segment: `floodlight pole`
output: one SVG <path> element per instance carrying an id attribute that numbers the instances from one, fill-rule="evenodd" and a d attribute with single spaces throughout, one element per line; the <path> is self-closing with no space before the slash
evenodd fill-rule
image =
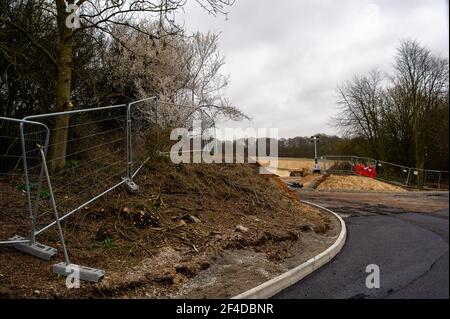
<path id="1" fill-rule="evenodd" d="M 311 142 L 315 143 L 314 144 L 315 155 L 315 159 L 316 161 L 318 157 L 317 150 L 317 144 L 319 140 L 319 137 L 317 136 L 311 136 Z"/>

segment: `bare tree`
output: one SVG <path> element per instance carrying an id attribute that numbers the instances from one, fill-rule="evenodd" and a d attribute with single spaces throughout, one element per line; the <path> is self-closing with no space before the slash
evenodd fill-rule
<path id="1" fill-rule="evenodd" d="M 392 79 L 395 93 L 391 106 L 396 112 L 399 119 L 411 126 L 413 135 L 415 164 L 416 168 L 424 168 L 426 160 L 428 144 L 430 143 L 434 125 L 433 120 L 433 115 L 448 95 L 448 60 L 439 56 L 433 55 L 430 50 L 422 46 L 418 42 L 411 40 L 404 40 L 401 44 L 397 51 L 395 63 L 395 68 L 396 72 Z"/>
<path id="2" fill-rule="evenodd" d="M 118 25 L 112 32 L 114 38 L 106 56 L 107 69 L 111 71 L 108 81 L 123 86 L 124 90 L 133 91 L 140 99 L 156 94 L 163 103 L 158 104 L 158 124 L 162 126 L 185 126 L 194 119 L 201 120 L 208 128 L 214 126 L 216 121 L 222 118 L 237 120 L 248 117 L 235 107 L 230 104 L 224 96 L 224 90 L 228 84 L 228 77 L 221 74 L 221 68 L 224 63 L 224 57 L 219 53 L 218 35 L 211 33 L 204 34 L 196 33 L 192 36 L 180 37 L 176 35 L 168 35 L 161 39 L 142 38 L 141 34 L 135 30 Z M 161 24 L 142 22 L 140 26 L 148 32 L 160 28 Z M 151 107 L 146 112 L 148 119 L 154 121 L 155 115 Z M 122 48 L 133 47 L 133 51 Z M 141 107 L 143 113 L 145 108 Z"/>
<path id="3" fill-rule="evenodd" d="M 367 151 L 377 158 L 382 158 L 383 154 L 382 137 L 382 128 L 381 119 L 384 100 L 383 89 L 381 85 L 382 79 L 380 72 L 376 70 L 371 70 L 367 76 L 356 76 L 353 80 L 338 87 L 339 98 L 338 103 L 341 107 L 340 112 L 335 120 L 338 127 L 347 135 L 351 137 L 362 136 L 368 140 Z"/>
<path id="4" fill-rule="evenodd" d="M 172 36 L 167 36 L 161 39 L 157 39 L 148 37 L 143 37 L 139 31 L 120 25 L 114 27 L 111 32 L 114 36 L 109 45 L 104 58 L 108 76 L 107 82 L 113 82 L 117 89 L 130 97 L 134 97 L 145 98 L 149 96 L 156 95 L 170 97 L 175 96 L 185 79 L 184 70 L 184 64 L 182 60 L 178 58 L 178 51 L 183 50 L 184 37 Z M 159 32 L 159 23 L 155 22 L 141 21 L 138 27 L 148 33 L 154 33 Z"/>
<path id="5" fill-rule="evenodd" d="M 362 137 L 369 148 L 367 153 L 382 158 L 386 156 L 393 160 L 422 169 L 431 161 L 430 155 L 441 156 L 445 153 L 445 146 L 440 146 L 442 138 L 448 131 L 448 118 L 443 118 L 442 114 L 448 114 L 448 59 L 434 54 L 427 48 L 412 40 L 406 40 L 401 42 L 396 54 L 393 74 L 388 79 L 385 86 L 379 72 L 373 71 L 366 76 L 358 77 L 338 88 L 339 96 L 338 103 L 341 107 L 341 111 L 335 121 L 338 127 L 352 137 Z M 433 163 L 441 162 L 433 158 Z"/>
<path id="6" fill-rule="evenodd" d="M 229 102 L 224 95 L 224 89 L 229 85 L 229 77 L 220 72 L 225 63 L 225 59 L 221 54 L 219 50 L 219 35 L 209 32 L 205 34 L 197 32 L 186 42 L 184 49 L 179 52 L 185 68 L 185 82 L 178 97 L 178 101 L 189 101 L 191 105 L 196 107 L 196 111 L 204 121 L 210 127 L 214 126 L 217 121 L 224 118 L 228 119 L 237 120 L 248 119 L 249 117 Z"/>

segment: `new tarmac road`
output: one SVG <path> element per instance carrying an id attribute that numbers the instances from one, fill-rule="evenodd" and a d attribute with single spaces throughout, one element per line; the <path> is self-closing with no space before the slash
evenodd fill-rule
<path id="1" fill-rule="evenodd" d="M 303 199 L 319 204 L 334 211 L 344 218 L 348 231 L 347 242 L 341 252 L 330 262 L 298 283 L 277 294 L 274 298 L 337 298 L 341 299 L 354 298 L 449 298 L 449 196 L 447 192 L 372 193 L 355 193 L 302 191 L 298 194 Z M 367 288 L 366 279 L 372 272 L 366 272 L 367 265 L 378 265 L 380 272 L 380 288 Z"/>

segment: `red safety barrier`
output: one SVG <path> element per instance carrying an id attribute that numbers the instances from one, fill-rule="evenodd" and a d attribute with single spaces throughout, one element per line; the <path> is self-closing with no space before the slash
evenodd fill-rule
<path id="1" fill-rule="evenodd" d="M 376 168 L 371 166 L 355 165 L 355 173 L 359 175 L 367 177 L 376 179 L 377 175 L 377 173 L 375 169 Z"/>

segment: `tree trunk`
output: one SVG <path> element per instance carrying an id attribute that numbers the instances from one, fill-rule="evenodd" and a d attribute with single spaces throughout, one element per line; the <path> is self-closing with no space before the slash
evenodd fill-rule
<path id="1" fill-rule="evenodd" d="M 424 176 L 423 171 L 425 164 L 425 157 L 424 142 L 425 142 L 423 137 L 424 133 L 422 130 L 423 128 L 422 124 L 423 120 L 420 116 L 416 116 L 416 119 L 414 127 L 415 135 L 415 166 L 418 170 L 417 181 L 417 186 L 421 188 L 424 186 Z"/>
<path id="2" fill-rule="evenodd" d="M 58 0 L 57 3 L 58 18 L 59 40 L 56 91 L 56 112 L 68 111 L 72 109 L 71 96 L 72 62 L 73 51 L 72 30 L 66 27 L 66 18 L 67 16 L 65 2 L 64 0 Z M 57 116 L 54 121 L 51 136 L 51 145 L 49 152 L 49 169 L 53 172 L 61 169 L 65 166 L 68 132 L 69 116 Z"/>

